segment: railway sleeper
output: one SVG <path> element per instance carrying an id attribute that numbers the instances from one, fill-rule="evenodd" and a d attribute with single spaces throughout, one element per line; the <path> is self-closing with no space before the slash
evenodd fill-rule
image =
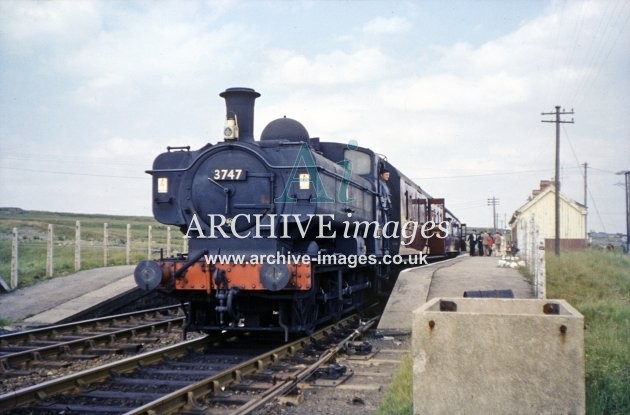
<path id="1" fill-rule="evenodd" d="M 1 370 L 0 373 L 0 378 L 12 378 L 24 376 L 30 376 L 32 375 L 36 372 L 34 371 L 18 369 L 8 369 L 6 370 Z"/>
<path id="2" fill-rule="evenodd" d="M 39 413 L 36 411 L 41 411 L 41 413 L 92 413 L 125 413 L 129 411 L 129 407 L 120 406 L 100 405 L 74 404 L 60 404 L 44 405 L 46 404 L 33 407 L 35 413 Z"/>
<path id="3" fill-rule="evenodd" d="M 65 368 L 71 366 L 72 363 L 67 361 L 60 361 L 42 360 L 38 360 L 33 362 L 32 363 L 31 361 L 30 366 L 36 368 Z"/>
<path id="4" fill-rule="evenodd" d="M 99 399 L 122 400 L 120 399 L 129 400 L 136 400 L 144 402 L 150 402 L 163 396 L 163 394 L 156 392 L 131 392 L 116 390 L 94 390 L 90 391 L 82 392 L 75 396 L 82 398 Z"/>
<path id="5" fill-rule="evenodd" d="M 64 353 L 62 358 L 69 360 L 90 360 L 95 359 L 99 357 L 99 355 L 95 354 L 86 354 L 88 353 L 82 354 Z"/>

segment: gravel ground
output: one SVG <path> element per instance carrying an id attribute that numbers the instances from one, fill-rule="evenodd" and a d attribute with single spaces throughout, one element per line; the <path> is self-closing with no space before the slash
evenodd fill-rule
<path id="1" fill-rule="evenodd" d="M 331 381 L 311 379 L 299 386 L 301 396 L 297 398 L 291 396 L 277 400 L 255 413 L 259 415 L 284 414 L 288 415 L 361 414 L 373 414 L 384 397 L 394 376 L 398 371 L 399 363 L 407 353 L 410 347 L 410 336 L 376 336 L 368 334 L 361 340 L 370 342 L 373 348 L 373 354 L 368 357 L 342 355 L 335 362 L 346 367 L 348 372 L 353 372 L 349 378 L 335 386 L 325 386 Z M 125 358 L 129 355 L 110 355 L 83 361 L 71 361 L 67 367 L 59 368 L 35 368 L 31 375 L 0 379 L 0 395 L 15 390 L 107 363 Z M 174 331 L 170 337 L 161 339 L 158 343 L 144 344 L 143 352 L 176 343 L 181 340 L 181 333 Z"/>
<path id="2" fill-rule="evenodd" d="M 369 335 L 362 339 L 371 343 L 376 354 L 367 360 L 345 356 L 338 358 L 337 363 L 344 365 L 354 373 L 348 380 L 334 387 L 318 385 L 318 381 L 308 381 L 301 385 L 299 398 L 289 397 L 280 399 L 260 410 L 254 413 L 258 415 L 282 414 L 287 415 L 304 415 L 373 414 L 386 394 L 393 379 L 397 373 L 400 362 L 410 350 L 411 336 L 394 336 L 376 337 Z"/>
<path id="3" fill-rule="evenodd" d="M 108 363 L 124 359 L 132 355 L 130 354 L 115 355 L 105 355 L 87 360 L 73 360 L 65 361 L 61 358 L 56 362 L 63 363 L 67 363 L 67 367 L 57 367 L 53 368 L 39 367 L 34 367 L 26 370 L 32 372 L 28 375 L 15 377 L 0 378 L 0 395 L 50 380 L 58 378 L 102 365 Z M 138 353 L 142 353 L 175 344 L 181 342 L 181 331 L 172 331 L 168 336 L 162 337 L 156 342 L 144 343 L 142 348 Z M 187 337 L 192 340 L 198 333 L 192 333 Z"/>

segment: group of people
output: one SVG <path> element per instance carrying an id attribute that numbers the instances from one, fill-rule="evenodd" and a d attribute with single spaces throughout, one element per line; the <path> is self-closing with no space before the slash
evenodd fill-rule
<path id="1" fill-rule="evenodd" d="M 501 233 L 497 232 L 493 235 L 485 231 L 478 234 L 475 229 L 467 236 L 469 251 L 471 256 L 491 256 L 494 251 L 495 256 L 501 255 L 501 252 L 503 237 Z"/>

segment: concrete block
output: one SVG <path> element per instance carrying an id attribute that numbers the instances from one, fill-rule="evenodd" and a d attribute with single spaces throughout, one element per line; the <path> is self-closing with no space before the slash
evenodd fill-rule
<path id="1" fill-rule="evenodd" d="M 472 298 L 435 298 L 413 312 L 412 346 L 414 358 L 413 379 L 414 414 L 581 414 L 585 413 L 584 358 L 584 320 L 580 313 L 563 300 Z"/>

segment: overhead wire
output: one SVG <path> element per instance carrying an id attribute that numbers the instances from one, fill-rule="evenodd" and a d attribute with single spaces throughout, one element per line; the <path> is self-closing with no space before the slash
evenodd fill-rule
<path id="1" fill-rule="evenodd" d="M 565 25 L 563 24 L 565 13 L 565 9 L 567 1 L 566 0 L 561 2 L 562 7 L 559 13 L 559 20 L 556 26 L 557 31 L 556 32 L 556 36 L 554 44 L 551 64 L 550 68 L 556 68 L 556 60 L 558 56 L 558 50 L 560 50 L 559 46 L 560 42 L 560 36 L 562 28 Z M 546 104 L 548 102 L 551 92 L 551 88 L 545 88 L 545 97 L 542 102 Z"/>
<path id="2" fill-rule="evenodd" d="M 558 97 L 564 97 L 564 92 L 567 88 L 570 77 L 570 69 L 573 64 L 576 53 L 576 49 L 578 44 L 584 21 L 585 14 L 585 10 L 587 2 L 581 2 L 580 15 L 574 26 L 571 36 L 571 50 L 565 63 L 562 67 L 564 74 L 560 79 L 560 87 L 558 91 Z"/>
<path id="3" fill-rule="evenodd" d="M 116 157 L 115 159 L 108 159 L 88 158 L 84 155 L 73 157 L 66 154 L 62 156 L 58 154 L 46 153 L 27 153 L 8 151 L 3 151 L 2 160 L 30 161 L 39 163 L 46 162 L 50 162 L 75 165 L 78 164 L 87 164 L 91 165 L 98 164 L 105 164 L 108 166 L 116 165 L 121 166 L 138 166 L 138 158 L 124 160 L 120 157 Z"/>
<path id="4" fill-rule="evenodd" d="M 603 67 L 624 31 L 626 26 L 630 20 L 630 13 L 625 14 L 625 21 L 621 21 L 624 17 L 624 9 L 630 4 L 626 1 L 620 0 L 610 9 L 608 14 L 604 13 L 601 18 L 599 26 L 593 36 L 596 40 L 590 43 L 590 49 L 585 55 L 584 68 L 594 68 L 589 71 L 584 80 L 578 83 L 576 88 L 573 88 L 573 93 L 569 101 L 574 103 L 574 106 L 578 106 L 584 101 L 585 97 L 584 93 L 594 85 L 601 75 Z M 613 29 L 617 27 L 619 28 L 616 34 Z M 614 36 L 614 40 L 609 39 Z M 608 48 L 604 47 L 609 44 Z"/>
<path id="5" fill-rule="evenodd" d="M 513 175 L 518 175 L 532 173 L 548 172 L 551 173 L 553 168 L 546 168 L 544 169 L 520 170 L 509 171 L 495 172 L 479 173 L 475 174 L 467 174 L 447 176 L 440 176 L 418 177 L 409 177 L 413 180 L 425 180 L 448 179 L 455 179 L 475 177 L 482 177 L 486 176 L 490 177 L 494 176 Z M 568 169 L 572 169 L 577 167 L 566 168 Z"/>
<path id="6" fill-rule="evenodd" d="M 591 201 L 593 204 L 595 208 L 595 211 L 602 227 L 602 228 L 606 234 L 607 232 L 606 227 L 600 213 L 594 198 L 590 189 L 587 189 L 587 192 L 590 197 Z"/>
<path id="7" fill-rule="evenodd" d="M 506 172 L 494 172 L 471 174 L 467 174 L 448 176 L 443 176 L 421 177 L 411 177 L 412 180 L 423 180 L 446 179 L 466 178 L 475 177 L 492 176 L 511 175 L 515 175 L 529 173 L 533 173 L 549 171 L 551 169 L 537 169 L 533 170 L 510 171 Z"/>
<path id="8" fill-rule="evenodd" d="M 576 153 L 574 148 L 568 131 L 564 125 L 562 125 L 563 132 L 567 142 L 568 143 L 577 164 L 577 168 L 582 169 L 582 167 Z M 598 209 L 597 204 L 589 188 L 587 186 L 587 194 L 590 195 L 590 200 L 594 208 L 596 214 L 600 222 L 600 224 L 605 232 L 605 225 L 603 221 L 600 213 Z M 587 180 L 586 179 L 583 174 L 583 180 Z"/>
<path id="9" fill-rule="evenodd" d="M 76 172 L 58 171 L 51 170 L 39 169 L 17 168 L 13 167 L 0 166 L 0 169 L 20 171 L 39 173 L 54 174 L 64 175 L 96 177 L 111 178 L 131 179 L 138 180 L 146 180 L 151 179 L 148 177 L 134 176 L 112 175 L 105 174 L 83 173 Z"/>

